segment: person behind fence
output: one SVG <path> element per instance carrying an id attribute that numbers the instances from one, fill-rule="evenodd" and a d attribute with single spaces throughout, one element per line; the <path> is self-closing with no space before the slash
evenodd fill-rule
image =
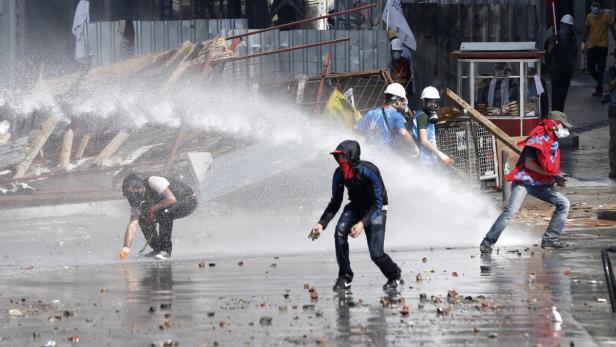
<path id="1" fill-rule="evenodd" d="M 512 102 L 513 103 L 517 102 L 519 95 L 518 83 L 515 78 L 508 77 L 513 73 L 511 67 L 505 63 L 496 63 L 494 66 L 494 75 L 487 86 L 482 89 L 480 95 L 480 103 L 485 104 L 489 115 L 499 116 L 503 114 L 510 114 Z"/>
<path id="2" fill-rule="evenodd" d="M 410 152 L 411 157 L 415 158 L 419 153 L 418 147 L 413 138 L 406 128 L 405 120 L 403 114 L 408 111 L 405 87 L 398 83 L 393 83 L 388 85 L 384 92 L 385 96 L 385 105 L 368 111 L 356 124 L 356 129 L 366 137 L 368 142 L 375 143 L 380 146 L 404 153 Z"/>
<path id="3" fill-rule="evenodd" d="M 611 32 L 613 37 L 616 38 L 616 29 L 613 18 L 608 12 L 604 10 L 600 1 L 593 1 L 591 5 L 591 11 L 586 18 L 586 29 L 584 35 L 584 41 L 582 44 L 582 51 L 586 50 L 587 70 L 596 82 L 595 91 L 591 94 L 594 96 L 600 96 L 602 93 L 602 80 L 606 65 L 606 61 L 608 53 L 609 41 L 608 28 Z"/>
<path id="4" fill-rule="evenodd" d="M 132 172 L 124 178 L 122 185 L 123 194 L 128 201 L 131 208 L 131 216 L 125 232 L 124 245 L 118 254 L 118 259 L 123 259 L 127 257 L 138 225 L 140 227 L 148 244 L 153 251 L 145 255 L 161 260 L 170 259 L 172 250 L 172 237 L 173 220 L 185 217 L 193 213 L 197 206 L 197 198 L 195 193 L 187 184 L 174 179 L 157 176 L 142 177 Z"/>
<path id="5" fill-rule="evenodd" d="M 378 168 L 371 162 L 360 160 L 360 146 L 356 141 L 347 140 L 340 143 L 335 150 L 331 152 L 339 166 L 334 172 L 332 186 L 332 197 L 319 221 L 312 229 L 308 237 L 314 241 L 318 238 L 336 214 L 342 204 L 345 186 L 347 189 L 350 202 L 345 206 L 336 226 L 334 236 L 335 240 L 336 256 L 339 268 L 338 278 L 332 290 L 345 290 L 350 289 L 354 274 L 350 266 L 348 236 L 356 238 L 365 230 L 370 257 L 387 279 L 384 290 L 392 290 L 398 287 L 401 276 L 401 271 L 397 264 L 384 251 L 384 241 L 388 202 L 387 193 Z"/>
<path id="6" fill-rule="evenodd" d="M 608 150 L 609 160 L 609 172 L 608 177 L 612 179 L 616 179 L 616 48 L 612 54 L 615 60 L 611 67 L 606 70 L 603 80 L 604 86 L 603 85 L 604 103 L 609 103 L 608 111 L 609 133 L 609 146 Z"/>
<path id="7" fill-rule="evenodd" d="M 555 210 L 548 226 L 542 238 L 541 247 L 559 249 L 568 246 L 559 239 L 566 220 L 570 205 L 569 200 L 556 190 L 555 184 L 564 185 L 564 179 L 559 175 L 560 161 L 560 152 L 558 139 L 567 137 L 572 126 L 567 120 L 567 116 L 563 113 L 558 111 L 551 111 L 546 119 L 540 121 L 538 125 L 531 131 L 527 138 L 519 143 L 525 145 L 514 170 L 505 176 L 505 180 L 512 181 L 511 195 L 509 201 L 484 238 L 480 245 L 480 253 L 491 253 L 494 245 L 514 215 L 519 209 L 528 194 L 555 206 Z"/>
<path id="8" fill-rule="evenodd" d="M 412 84 L 411 86 L 412 76 L 411 63 L 409 58 L 403 56 L 404 46 L 402 40 L 398 38 L 391 39 L 391 52 L 390 73 L 393 80 L 399 83 L 404 86 L 408 95 L 412 90 Z"/>
<path id="9" fill-rule="evenodd" d="M 438 150 L 436 140 L 436 129 L 435 125 L 438 120 L 437 111 L 438 113 L 440 95 L 437 89 L 431 86 L 429 86 L 423 89 L 420 100 L 421 108 L 417 110 L 410 126 L 413 138 L 418 145 L 420 153 L 419 157 L 422 164 L 427 165 L 433 165 L 440 160 L 444 165 L 449 166 L 453 164 L 453 160 L 449 156 Z"/>

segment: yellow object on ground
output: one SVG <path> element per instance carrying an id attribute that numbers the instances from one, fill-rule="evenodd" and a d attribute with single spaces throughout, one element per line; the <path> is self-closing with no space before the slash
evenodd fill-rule
<path id="1" fill-rule="evenodd" d="M 328 117 L 332 119 L 336 119 L 342 121 L 348 128 L 353 128 L 356 121 L 360 119 L 362 115 L 340 91 L 335 88 L 329 97 L 327 102 L 325 106 L 325 113 Z"/>

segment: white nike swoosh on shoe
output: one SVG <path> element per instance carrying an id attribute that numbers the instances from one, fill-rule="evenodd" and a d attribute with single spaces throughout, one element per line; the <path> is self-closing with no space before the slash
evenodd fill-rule
<path id="1" fill-rule="evenodd" d="M 352 284 L 350 283 L 344 282 L 345 286 L 346 287 L 348 287 Z"/>

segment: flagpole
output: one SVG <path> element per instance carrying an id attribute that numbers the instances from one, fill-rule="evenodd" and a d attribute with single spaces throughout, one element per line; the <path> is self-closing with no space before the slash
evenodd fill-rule
<path id="1" fill-rule="evenodd" d="M 557 31 L 556 27 L 557 23 L 556 18 L 555 3 L 556 2 L 552 1 L 553 19 L 553 23 L 554 33 L 555 37 L 557 35 Z"/>
<path id="2" fill-rule="evenodd" d="M 387 0 L 386 4 L 387 14 L 386 26 L 386 30 L 389 30 L 389 24 L 390 8 L 390 1 L 392 0 Z"/>

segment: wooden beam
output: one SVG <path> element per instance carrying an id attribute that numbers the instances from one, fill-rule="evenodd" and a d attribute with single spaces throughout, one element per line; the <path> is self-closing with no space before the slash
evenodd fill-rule
<path id="1" fill-rule="evenodd" d="M 450 99 L 461 107 L 468 111 L 468 116 L 484 127 L 499 140 L 508 147 L 516 153 L 521 154 L 522 150 L 503 130 L 498 127 L 487 118 L 475 109 L 463 99 L 449 89 L 446 89 L 446 94 Z"/>
<path id="2" fill-rule="evenodd" d="M 101 165 L 104 159 L 108 159 L 112 156 L 127 139 L 129 135 L 125 130 L 120 130 L 116 135 L 99 154 L 94 160 L 94 165 Z"/>
<path id="3" fill-rule="evenodd" d="M 68 129 L 64 134 L 62 146 L 60 154 L 60 165 L 63 170 L 67 171 L 70 162 L 73 140 L 73 129 Z"/>
<path id="4" fill-rule="evenodd" d="M 92 138 L 92 134 L 90 133 L 83 136 L 78 146 L 77 152 L 76 152 L 75 156 L 75 160 L 78 161 L 82 158 L 86 148 Z"/>
<path id="5" fill-rule="evenodd" d="M 61 118 L 55 115 L 51 115 L 41 124 L 41 128 L 33 140 L 29 145 L 29 150 L 24 160 L 18 165 L 14 178 L 20 178 L 24 176 L 30 167 L 37 154 L 39 153 L 51 134 L 55 128 L 60 119 Z"/>
<path id="6" fill-rule="evenodd" d="M 185 126 L 183 124 L 179 130 L 174 145 L 168 158 L 165 164 L 163 172 L 163 176 L 168 176 L 171 172 L 171 170 L 176 161 L 178 154 L 179 150 L 185 141 L 188 132 Z"/>

